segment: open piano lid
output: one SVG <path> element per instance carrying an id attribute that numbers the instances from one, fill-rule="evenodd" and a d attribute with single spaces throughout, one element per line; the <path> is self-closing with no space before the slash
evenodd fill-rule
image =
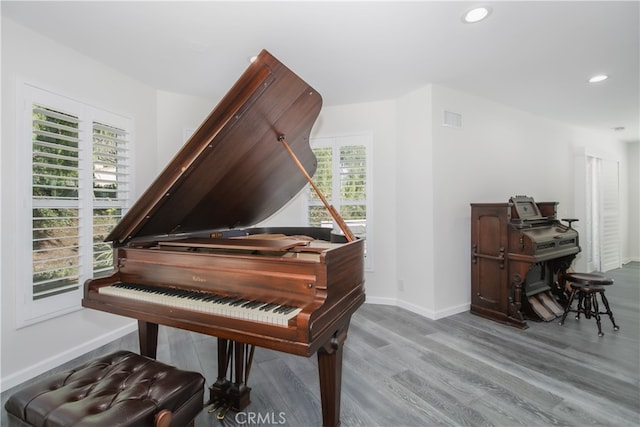
<path id="1" fill-rule="evenodd" d="M 120 221 L 104 241 L 112 241 L 114 246 L 121 246 L 132 240 L 149 240 L 172 235 L 183 236 L 195 232 L 221 230 L 253 226 L 278 211 L 306 185 L 307 181 L 278 138 L 282 135 L 310 175 L 316 171 L 316 159 L 309 145 L 309 133 L 321 109 L 322 101 L 321 95 L 264 49 L 162 172 Z"/>

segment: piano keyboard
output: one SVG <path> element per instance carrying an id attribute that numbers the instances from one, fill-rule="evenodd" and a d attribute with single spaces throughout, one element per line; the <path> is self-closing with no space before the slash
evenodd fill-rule
<path id="1" fill-rule="evenodd" d="M 246 320 L 256 321 L 281 326 L 288 326 L 288 322 L 299 313 L 302 309 L 291 306 L 232 297 L 226 297 L 209 293 L 168 288 L 128 283 L 118 283 L 108 286 L 100 287 L 97 292 L 104 295 L 109 295 L 147 302 L 167 306 Z"/>

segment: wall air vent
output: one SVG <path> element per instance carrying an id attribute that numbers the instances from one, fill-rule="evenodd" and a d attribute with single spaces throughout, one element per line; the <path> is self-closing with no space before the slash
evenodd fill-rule
<path id="1" fill-rule="evenodd" d="M 448 111 L 444 111 L 443 117 L 443 121 L 442 125 L 448 127 L 453 127 L 458 128 L 462 127 L 462 115 L 460 114 Z"/>

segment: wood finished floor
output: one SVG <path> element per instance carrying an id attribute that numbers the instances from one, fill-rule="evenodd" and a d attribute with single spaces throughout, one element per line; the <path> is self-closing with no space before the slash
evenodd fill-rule
<path id="1" fill-rule="evenodd" d="M 603 320 L 604 337 L 598 337 L 595 320 L 568 318 L 563 327 L 556 321 L 546 323 L 529 322 L 530 329 L 518 330 L 466 313 L 432 321 L 397 307 L 366 304 L 353 317 L 344 353 L 341 420 L 344 427 L 360 426 L 640 426 L 640 263 L 630 263 L 621 268 L 606 273 L 617 282 L 606 291 L 620 331 L 614 332 L 608 318 Z M 250 379 L 252 403 L 241 416 L 230 413 L 222 424 L 204 410 L 196 419 L 196 427 L 272 425 L 301 426 L 321 426 L 321 416 L 316 358 L 304 358 L 257 348 Z M 210 386 L 216 375 L 216 350 L 214 337 L 161 327 L 157 359 L 186 369 L 202 372 Z M 136 336 L 132 334 L 56 369 L 62 370 L 102 354 L 118 349 L 138 350 Z M 13 392 L 9 390 L 2 394 L 2 406 Z M 6 425 L 6 412 L 2 410 L 2 425 Z"/>

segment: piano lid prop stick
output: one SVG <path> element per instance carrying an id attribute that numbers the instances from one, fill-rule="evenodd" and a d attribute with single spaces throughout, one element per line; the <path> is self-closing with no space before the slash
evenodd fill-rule
<path id="1" fill-rule="evenodd" d="M 307 180 L 317 194 L 328 211 L 344 234 L 348 242 L 356 241 L 356 237 L 340 215 L 332 205 L 330 205 L 321 191 L 315 184 L 312 179 L 286 141 L 285 136 L 281 134 L 278 139 L 283 145 Z"/>

